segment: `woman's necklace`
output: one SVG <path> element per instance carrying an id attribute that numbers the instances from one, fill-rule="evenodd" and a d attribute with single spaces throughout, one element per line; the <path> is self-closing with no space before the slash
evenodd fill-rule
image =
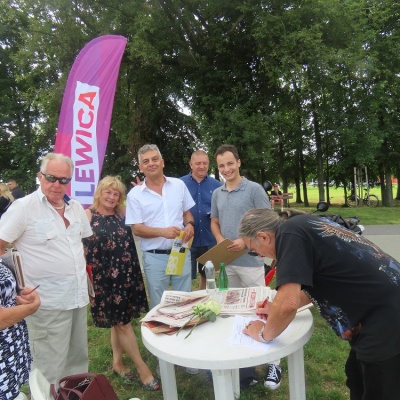
<path id="1" fill-rule="evenodd" d="M 63 203 L 62 206 L 57 206 L 59 207 L 52 205 L 52 207 L 56 210 L 61 210 L 65 208 L 65 203 Z"/>

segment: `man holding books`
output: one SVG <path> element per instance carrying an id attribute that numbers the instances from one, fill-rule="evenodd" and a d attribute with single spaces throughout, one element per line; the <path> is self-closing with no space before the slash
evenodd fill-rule
<path id="1" fill-rule="evenodd" d="M 67 185 L 71 181 L 74 165 L 71 159 L 61 154 L 49 153 L 43 158 L 38 176 L 40 187 L 33 193 L 14 202 L 0 220 L 0 254 L 4 254 L 9 243 L 14 243 L 20 254 L 23 264 L 25 283 L 32 287 L 36 287 L 41 299 L 41 306 L 36 313 L 27 317 L 27 322 L 33 359 L 32 368 L 37 368 L 50 383 L 55 383 L 64 376 L 87 372 L 88 368 L 87 317 L 88 292 L 85 259 L 83 249 L 82 238 L 92 236 L 92 230 L 82 206 L 76 201 L 66 196 Z"/>

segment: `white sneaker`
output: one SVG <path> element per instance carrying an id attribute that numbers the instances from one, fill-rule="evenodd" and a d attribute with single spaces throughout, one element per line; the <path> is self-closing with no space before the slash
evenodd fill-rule
<path id="1" fill-rule="evenodd" d="M 281 383 L 281 375 L 282 369 L 281 367 L 274 364 L 269 364 L 268 367 L 267 373 L 264 381 L 264 385 L 267 389 L 274 390 L 278 389 L 280 387 Z"/>

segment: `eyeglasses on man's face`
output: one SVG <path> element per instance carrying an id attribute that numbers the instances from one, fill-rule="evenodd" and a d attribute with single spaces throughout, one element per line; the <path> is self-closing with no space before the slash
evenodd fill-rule
<path id="1" fill-rule="evenodd" d="M 61 177 L 57 177 L 53 175 L 41 172 L 42 176 L 49 182 L 51 183 L 55 183 L 57 180 L 60 184 L 64 185 L 68 184 L 71 180 L 72 178 Z"/>
<path id="2" fill-rule="evenodd" d="M 250 240 L 250 248 L 248 252 L 247 253 L 248 255 L 253 256 L 258 256 L 258 253 L 254 250 L 252 250 L 251 238 Z"/>

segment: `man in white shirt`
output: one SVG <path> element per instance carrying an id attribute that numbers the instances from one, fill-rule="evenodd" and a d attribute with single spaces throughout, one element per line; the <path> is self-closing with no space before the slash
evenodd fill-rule
<path id="1" fill-rule="evenodd" d="M 87 316 L 88 292 L 85 261 L 82 242 L 82 238 L 92 236 L 92 231 L 82 206 L 76 201 L 65 195 L 68 184 L 72 177 L 74 165 L 71 159 L 61 154 L 49 153 L 43 158 L 38 176 L 41 185 L 35 192 L 13 203 L 1 219 L 0 228 L 0 254 L 4 254 L 9 243 L 14 243 L 23 260 L 25 283 L 32 287 L 41 286 L 37 289 L 41 298 L 41 305 L 38 311 L 27 318 L 27 322 L 33 359 L 32 368 L 38 368 L 50 383 L 56 383 L 61 377 L 88 371 Z"/>
<path id="2" fill-rule="evenodd" d="M 194 236 L 194 219 L 190 211 L 195 204 L 185 184 L 180 179 L 163 176 L 164 161 L 158 147 L 153 144 L 147 144 L 138 150 L 139 169 L 146 176 L 143 183 L 132 188 L 127 197 L 126 224 L 132 225 L 133 234 L 141 238 L 141 249 L 143 253 L 142 259 L 150 301 L 151 308 L 159 304 L 163 293 L 171 285 L 174 290 L 191 292 L 191 274 L 190 251 L 187 252 L 183 271 L 181 275 L 166 275 L 165 271 L 174 240 L 183 229 L 183 242 L 187 242 Z"/>

